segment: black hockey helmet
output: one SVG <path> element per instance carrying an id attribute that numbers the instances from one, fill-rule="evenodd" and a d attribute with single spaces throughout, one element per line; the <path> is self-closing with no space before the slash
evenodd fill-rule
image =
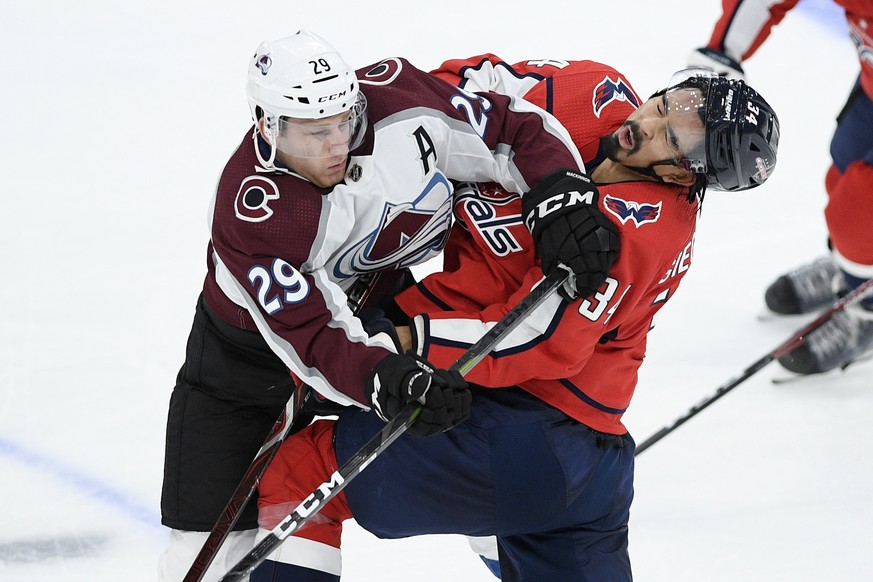
<path id="1" fill-rule="evenodd" d="M 742 80 L 731 80 L 718 76 L 711 84 L 708 102 L 706 144 L 708 168 L 706 172 L 710 186 L 727 191 L 741 191 L 755 187 L 765 182 L 775 168 L 779 134 L 779 123 L 776 114 L 765 100 Z"/>
<path id="2" fill-rule="evenodd" d="M 686 69 L 675 74 L 665 92 L 667 104 L 676 103 L 673 107 L 697 112 L 705 127 L 703 139 L 695 150 L 684 154 L 680 164 L 692 172 L 705 175 L 707 186 L 726 191 L 742 191 L 758 186 L 768 179 L 775 167 L 779 136 L 779 121 L 771 106 L 753 89 L 743 81 L 721 77 L 707 69 Z"/>

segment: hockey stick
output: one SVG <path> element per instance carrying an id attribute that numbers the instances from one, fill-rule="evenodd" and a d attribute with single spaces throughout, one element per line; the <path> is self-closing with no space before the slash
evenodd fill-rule
<path id="1" fill-rule="evenodd" d="M 225 507 L 184 578 L 182 582 L 199 582 L 212 562 L 219 549 L 238 520 L 245 506 L 252 496 L 265 470 L 272 460 L 293 425 L 300 408 L 304 390 L 309 389 L 301 383 L 293 391 L 284 409 L 274 424 L 264 443 L 259 450 Z"/>
<path id="2" fill-rule="evenodd" d="M 257 545 L 221 578 L 219 582 L 231 582 L 244 580 L 260 564 L 289 536 L 298 530 L 384 450 L 398 438 L 415 422 L 421 409 L 419 405 L 409 407 L 391 421 L 291 512 Z M 519 324 L 521 320 L 533 311 L 567 279 L 567 273 L 562 271 L 549 275 L 529 292 L 522 301 L 506 314 L 475 344 L 468 349 L 450 368 L 465 375 L 489 353 L 495 346 Z"/>
<path id="3" fill-rule="evenodd" d="M 637 446 L 635 454 L 636 456 L 660 440 L 756 373 L 771 362 L 785 355 L 804 343 L 808 334 L 822 326 L 836 313 L 842 310 L 849 305 L 858 302 L 873 290 L 873 278 L 865 282 L 846 295 L 835 302 L 815 319 L 797 332 L 786 341 L 746 368 L 743 372 L 717 388 L 713 394 L 706 397 L 693 407 L 685 414 L 661 429 Z"/>
<path id="4" fill-rule="evenodd" d="M 284 440 L 295 426 L 302 405 L 310 390 L 303 382 L 296 382 L 297 386 L 270 431 L 212 529 L 185 576 L 182 582 L 199 582 L 214 559 L 232 529 L 240 518 L 243 510 L 253 495 L 261 478 Z M 353 312 L 357 313 L 369 296 L 382 272 L 363 275 L 348 292 L 348 302 Z"/>

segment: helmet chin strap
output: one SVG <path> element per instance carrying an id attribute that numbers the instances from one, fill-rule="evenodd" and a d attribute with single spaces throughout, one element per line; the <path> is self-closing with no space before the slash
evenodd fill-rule
<path id="1" fill-rule="evenodd" d="M 635 166 L 625 166 L 629 169 L 655 180 L 660 183 L 664 184 L 668 183 L 660 175 L 655 172 L 654 167 L 662 165 L 670 165 L 679 167 L 675 161 L 671 159 L 666 159 L 662 160 L 658 160 L 645 167 Z"/>
<path id="2" fill-rule="evenodd" d="M 671 165 L 677 167 L 682 167 L 671 159 L 666 159 L 653 162 L 648 167 L 630 166 L 625 166 L 628 168 L 643 175 L 650 177 L 656 181 L 663 184 L 670 184 L 662 177 L 655 172 L 654 167 L 661 165 Z M 690 187 L 688 199 L 692 201 L 696 198 L 702 200 L 706 190 L 707 183 L 706 174 L 695 174 L 695 181 Z"/>

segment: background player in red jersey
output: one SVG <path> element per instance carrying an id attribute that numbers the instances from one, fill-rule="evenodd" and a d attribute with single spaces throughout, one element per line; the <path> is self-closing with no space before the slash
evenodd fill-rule
<path id="1" fill-rule="evenodd" d="M 780 314 L 799 314 L 818 310 L 835 300 L 837 293 L 856 287 L 873 276 L 873 229 L 869 226 L 873 211 L 873 3 L 869 0 L 834 0 L 844 10 L 850 37 L 857 48 L 861 71 L 839 116 L 830 147 L 832 163 L 824 180 L 829 199 L 825 214 L 829 237 L 830 254 L 779 277 L 766 291 L 765 300 L 771 310 Z M 739 79 L 745 75 L 740 63 L 753 55 L 788 11 L 797 6 L 798 0 L 763 2 L 759 0 L 722 0 L 723 14 L 716 23 L 708 44 L 690 54 L 689 64 L 708 67 L 720 74 Z M 863 303 L 836 313 L 827 323 L 809 335 L 804 344 L 779 359 L 781 366 L 798 374 L 820 373 L 848 365 L 873 347 L 873 297 L 868 297 Z"/>
<path id="2" fill-rule="evenodd" d="M 530 61 L 511 66 L 492 55 L 446 63 L 438 74 L 471 90 L 492 89 L 530 100 L 553 112 L 573 137 L 597 186 L 598 206 L 620 230 L 623 247 L 606 281 L 591 298 L 550 297 L 466 376 L 473 394 L 471 417 L 451 430 L 422 440 L 403 435 L 323 509 L 319 522 L 298 532 L 253 573 L 252 582 L 285 581 L 336 582 L 341 573 L 339 547 L 342 520 L 352 518 L 377 536 L 390 538 L 432 533 L 496 536 L 503 580 L 631 580 L 626 532 L 632 495 L 634 443 L 620 419 L 630 403 L 655 313 L 672 297 L 690 265 L 696 221 L 705 188 L 742 191 L 762 184 L 774 169 L 779 132 L 777 118 L 766 102 L 742 81 L 730 81 L 701 70 L 684 72 L 643 104 L 619 72 L 591 61 Z M 449 366 L 542 279 L 527 222 L 534 212 L 531 202 L 494 184 L 459 186 L 453 210 L 457 222 L 445 251 L 445 268 L 400 293 L 395 301 L 412 320 L 396 327 L 400 346 L 441 366 Z M 260 523 L 267 532 L 362 446 L 381 426 L 373 415 L 353 410 L 341 413 L 336 422 L 320 419 L 287 441 L 261 482 Z M 560 182 L 568 176 L 557 174 L 545 179 Z"/>
<path id="3" fill-rule="evenodd" d="M 247 90 L 253 125 L 223 168 L 212 204 L 206 275 L 181 369 L 169 403 L 161 508 L 163 525 L 172 528 L 170 546 L 161 561 L 160 579 L 177 582 L 184 576 L 292 393 L 292 374 L 324 396 L 345 405 L 376 409 L 387 420 L 394 403 L 424 398 L 422 418 L 411 430 L 424 435 L 451 427 L 468 415 L 470 395 L 459 374 L 435 369 L 417 356 L 398 353 L 391 342 L 367 334 L 348 302 L 356 287 L 380 272 L 399 273 L 440 253 L 451 223 L 453 180 L 496 180 L 512 192 L 551 197 L 589 185 L 583 179 L 546 183 L 542 178 L 561 168 L 580 168 L 581 161 L 566 131 L 543 111 L 501 95 L 465 93 L 398 58 L 389 58 L 355 72 L 324 39 L 303 31 L 272 43 L 262 43 L 249 62 Z M 567 267 L 592 287 L 600 286 L 615 255 L 616 234 L 610 221 L 589 204 L 563 204 L 557 220 L 537 228 L 536 250 L 549 269 Z M 250 549 L 257 523 L 255 504 L 249 504 L 204 580 L 213 580 L 234 551 Z"/>

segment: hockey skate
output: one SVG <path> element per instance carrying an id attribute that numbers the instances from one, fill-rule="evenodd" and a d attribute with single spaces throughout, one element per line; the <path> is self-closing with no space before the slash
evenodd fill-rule
<path id="1" fill-rule="evenodd" d="M 781 276 L 768 287 L 765 293 L 765 301 L 769 310 L 779 315 L 796 315 L 814 312 L 827 306 L 837 299 L 839 293 L 845 290 L 846 286 L 837 266 L 829 256 L 824 256 L 810 263 L 797 268 Z"/>
<path id="2" fill-rule="evenodd" d="M 845 368 L 854 362 L 867 357 L 873 350 L 873 309 L 859 306 L 853 306 L 837 312 L 819 328 L 810 333 L 802 345 L 777 360 L 787 370 L 799 375 L 807 375 L 823 373 L 839 368 Z"/>

